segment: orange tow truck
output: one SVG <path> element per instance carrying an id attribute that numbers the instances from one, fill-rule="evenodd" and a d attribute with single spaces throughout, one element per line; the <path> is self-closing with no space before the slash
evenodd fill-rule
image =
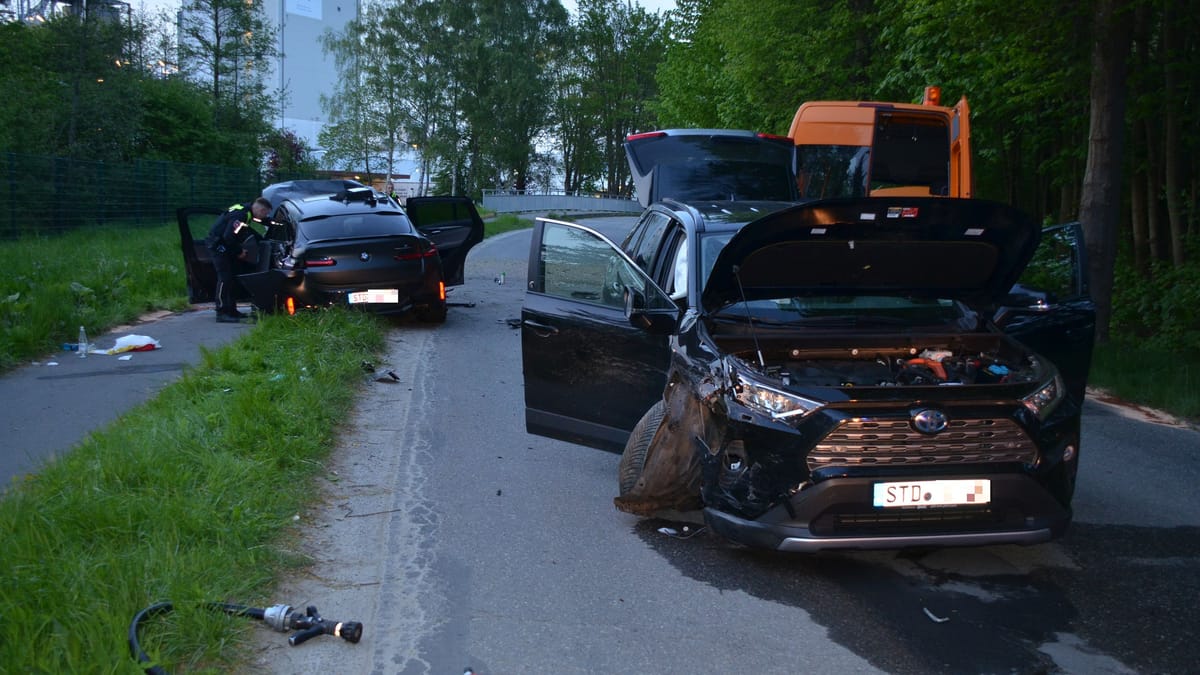
<path id="1" fill-rule="evenodd" d="M 970 198 L 973 192 L 967 100 L 965 96 L 953 107 L 942 107 L 940 87 L 926 87 L 922 104 L 849 101 L 815 101 L 801 104 L 787 134 L 797 146 L 797 178 L 801 199 L 876 196 L 941 196 Z"/>

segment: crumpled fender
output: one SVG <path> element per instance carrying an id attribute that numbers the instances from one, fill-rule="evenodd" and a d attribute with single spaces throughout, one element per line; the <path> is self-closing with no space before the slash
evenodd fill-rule
<path id="1" fill-rule="evenodd" d="M 704 441 L 706 413 L 699 402 L 680 388 L 670 387 L 665 401 L 666 412 L 648 447 L 643 471 L 636 485 L 626 494 L 614 498 L 614 504 L 618 510 L 641 516 L 651 516 L 660 511 L 669 510 L 694 510 L 702 507 L 700 492 L 701 470 L 701 457 L 710 451 Z"/>

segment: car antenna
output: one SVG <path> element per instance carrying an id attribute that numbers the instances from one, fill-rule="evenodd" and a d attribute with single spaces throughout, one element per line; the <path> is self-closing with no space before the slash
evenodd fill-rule
<path id="1" fill-rule="evenodd" d="M 737 283 L 747 318 L 755 348 L 761 368 L 766 369 L 765 361 L 758 340 L 753 318 L 749 311 L 748 302 L 740 278 L 740 265 L 735 265 L 731 268 L 734 274 L 734 278 Z"/>

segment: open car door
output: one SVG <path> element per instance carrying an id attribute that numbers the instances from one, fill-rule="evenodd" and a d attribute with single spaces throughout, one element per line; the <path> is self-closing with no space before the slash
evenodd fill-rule
<path id="1" fill-rule="evenodd" d="M 667 331 L 646 329 L 653 323 L 674 327 L 680 309 L 621 249 L 595 230 L 571 223 L 539 219 L 533 230 L 521 327 L 521 343 L 525 389 L 526 429 L 530 433 L 619 452 L 639 419 L 661 397 L 670 359 Z"/>
<path id="2" fill-rule="evenodd" d="M 223 210 L 213 208 L 201 207 L 186 207 L 177 209 L 177 218 L 183 256 L 189 303 L 213 302 L 216 283 L 216 274 L 206 242 L 209 230 Z"/>
<path id="3" fill-rule="evenodd" d="M 1065 381 L 1068 393 L 1078 405 L 1083 402 L 1093 349 L 1095 328 L 1095 308 L 1089 294 L 1086 272 L 1086 257 L 1081 224 L 1074 222 L 1043 229 L 1041 240 L 1032 260 L 993 319 L 1006 332 L 1055 363 Z"/>
<path id="4" fill-rule="evenodd" d="M 434 242 L 438 249 L 442 262 L 444 280 L 447 286 L 463 285 L 465 260 L 470 249 L 481 241 L 484 235 L 484 224 L 472 201 L 466 197 L 435 196 L 431 197 L 411 197 L 406 200 L 405 209 L 414 226 Z"/>

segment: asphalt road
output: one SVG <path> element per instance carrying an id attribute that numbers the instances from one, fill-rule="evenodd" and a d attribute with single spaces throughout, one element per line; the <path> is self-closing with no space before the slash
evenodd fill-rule
<path id="1" fill-rule="evenodd" d="M 71 449 L 92 431 L 113 422 L 123 413 L 149 399 L 202 357 L 201 346 L 215 349 L 232 340 L 248 328 L 248 324 L 217 324 L 210 304 L 185 313 L 157 313 L 134 324 L 118 327 L 104 334 L 88 336 L 101 349 L 113 348 L 118 338 L 131 335 L 154 338 L 161 349 L 117 355 L 94 354 L 82 359 L 74 352 L 62 351 L 48 354 L 0 377 L 0 429 L 4 430 L 0 448 L 0 491 L 38 469 L 48 460 Z"/>
<path id="2" fill-rule="evenodd" d="M 1076 523 L 1064 540 L 1039 546 L 787 556 L 733 547 L 685 519 L 642 520 L 614 510 L 617 456 L 524 433 L 519 332 L 508 324 L 520 315 L 528 232 L 491 238 L 470 254 L 467 284 L 451 297 L 461 303 L 442 327 L 400 326 L 389 337 L 388 367 L 402 377 L 397 385 L 374 384 L 367 390 L 334 456 L 321 499 L 299 517 L 304 552 L 315 560 L 311 574 L 285 582 L 278 600 L 296 606 L 317 605 L 324 616 L 363 621 L 365 638 L 355 646 L 328 637 L 291 649 L 280 634 L 257 628 L 252 670 L 285 673 L 492 673 L 1188 673 L 1196 670 L 1200 619 L 1200 515 L 1194 503 L 1200 434 L 1188 428 L 1148 422 L 1119 407 L 1087 404 Z M 600 229 L 622 225 L 588 220 Z"/>
<path id="3" fill-rule="evenodd" d="M 303 673 L 509 673 L 1192 673 L 1200 659 L 1200 514 L 1194 497 L 1200 478 L 1200 432 L 1147 420 L 1127 408 L 1088 401 L 1075 522 L 1065 539 L 1040 546 L 787 556 L 732 547 L 687 520 L 642 520 L 614 510 L 617 455 L 525 434 L 519 331 L 509 326 L 520 314 L 529 232 L 514 232 L 484 241 L 468 258 L 466 285 L 453 291 L 449 320 L 444 326 L 400 325 L 390 331 L 384 364 L 401 382 L 369 383 L 329 463 L 319 497 L 297 517 L 297 551 L 313 559 L 311 573 L 285 580 L 275 601 L 299 607 L 315 604 L 326 618 L 363 621 L 366 630 L 359 645 L 325 636 L 291 648 L 284 635 L 254 624 L 250 672 Z M 102 346 L 126 332 L 154 337 L 164 348 L 119 361 L 110 356 L 54 355 L 59 366 L 31 365 L 0 379 L 4 477 L 35 471 L 45 454 L 60 452 L 153 394 L 200 357 L 200 345 L 218 347 L 247 327 L 215 323 L 207 311 L 168 316 L 96 339 Z M 586 221 L 618 240 L 629 219 Z"/>

